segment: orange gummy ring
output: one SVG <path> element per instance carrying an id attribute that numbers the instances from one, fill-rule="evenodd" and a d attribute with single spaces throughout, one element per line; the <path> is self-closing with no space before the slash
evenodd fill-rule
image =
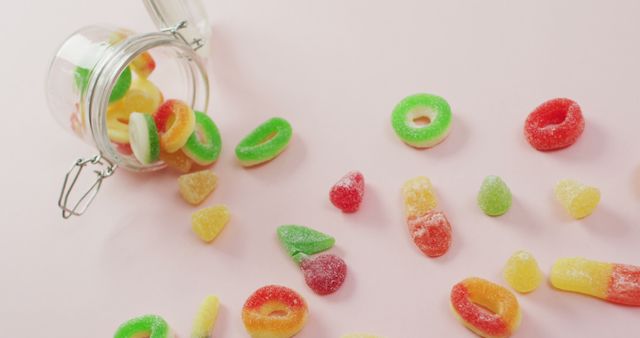
<path id="1" fill-rule="evenodd" d="M 308 311 L 306 301 L 295 291 L 286 287 L 274 285 L 269 285 L 256 290 L 247 300 L 244 305 L 242 312 L 242 318 L 246 329 L 252 338 L 288 338 L 293 336 L 302 330 L 306 322 Z"/>
<path id="2" fill-rule="evenodd" d="M 179 100 L 172 99 L 164 102 L 157 110 L 154 114 L 154 119 L 160 135 L 160 141 L 161 149 L 168 153 L 174 153 L 184 146 L 194 130 L 196 122 L 195 114 L 187 103 Z"/>
<path id="3" fill-rule="evenodd" d="M 483 337 L 490 338 L 500 338 L 509 337 L 519 326 L 521 319 L 521 312 L 518 302 L 513 293 L 501 286 L 480 278 L 473 277 L 461 281 L 452 288 L 450 301 L 454 313 L 466 328 Z"/>

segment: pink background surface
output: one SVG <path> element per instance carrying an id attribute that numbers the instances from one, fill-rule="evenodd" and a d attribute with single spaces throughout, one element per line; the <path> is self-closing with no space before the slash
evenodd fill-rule
<path id="1" fill-rule="evenodd" d="M 209 66 L 212 94 L 210 112 L 222 130 L 224 149 L 214 170 L 220 177 L 219 187 L 205 205 L 224 203 L 233 211 L 232 221 L 212 245 L 204 245 L 190 232 L 191 207 L 179 200 L 174 173 L 136 175 L 120 171 L 105 183 L 96 203 L 84 217 L 63 221 L 55 204 L 64 172 L 76 157 L 92 155 L 95 151 L 62 131 L 48 112 L 42 87 L 50 58 L 65 37 L 85 24 L 110 23 L 144 32 L 155 30 L 140 1 L 14 1 L 3 20 L 1 68 L 4 118 L 1 186 L 0 269 L 0 324 L 6 337 L 108 337 L 123 320 L 146 313 L 160 313 L 183 336 L 188 336 L 192 319 L 202 298 L 217 293 L 223 305 L 214 336 L 245 337 L 239 311 L 252 290 L 270 283 L 284 284 L 299 291 L 310 304 L 310 321 L 299 337 L 336 337 L 352 331 L 366 331 L 389 337 L 464 337 L 473 335 L 455 321 L 447 305 L 450 286 L 468 276 L 479 276 L 504 284 L 500 271 L 509 255 L 520 248 L 532 251 L 546 273 L 556 257 L 575 256 L 640 265 L 639 239 L 640 191 L 638 151 L 640 30 L 639 1 L 385 1 L 205 1 L 213 27 L 212 54 Z M 577 295 L 558 292 L 546 284 L 533 294 L 518 297 L 525 315 L 517 337 L 629 337 L 640 311 Z M 312 293 L 275 238 L 275 227 L 289 223 L 305 224 L 336 236 L 336 249 L 349 265 L 349 277 L 339 293 L 323 298 Z M 455 231 L 449 254 L 436 260 L 423 257 L 410 241 L 403 219 L 399 188 L 406 179 L 419 175 L 429 176 Z M 421 152 L 406 146 L 396 138 L 389 123 L 392 107 L 406 95 L 418 92 L 437 93 L 449 100 L 455 115 L 452 133 L 443 145 Z M 560 96 L 572 97 L 581 104 L 588 123 L 584 135 L 574 147 L 557 153 L 537 153 L 524 140 L 521 130 L 526 114 L 544 100 Z M 237 164 L 232 151 L 241 137 L 263 120 L 276 115 L 289 119 L 296 133 L 288 151 L 267 165 L 246 171 Z M 553 199 L 553 183 L 568 176 L 600 187 L 604 199 L 594 215 L 582 221 L 572 221 Z M 484 175 L 501 174 L 516 196 L 512 211 L 500 218 L 485 217 L 475 205 L 476 193 Z M 327 200 L 329 187 L 351 168 L 364 172 L 368 186 L 361 211 L 353 215 L 343 215 Z"/>

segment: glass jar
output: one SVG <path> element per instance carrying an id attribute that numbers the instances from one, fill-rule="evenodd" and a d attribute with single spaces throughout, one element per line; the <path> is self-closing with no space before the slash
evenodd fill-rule
<path id="1" fill-rule="evenodd" d="M 96 148 L 98 154 L 89 158 L 79 158 L 65 177 L 58 203 L 64 218 L 83 213 L 95 197 L 104 179 L 111 176 L 118 167 L 137 172 L 152 171 L 165 168 L 163 161 L 143 165 L 133 156 L 130 148 L 118 138 L 127 129 L 119 130 L 119 124 L 129 124 L 120 117 L 110 117 L 110 109 L 119 102 L 125 102 L 130 88 L 145 88 L 149 100 L 159 100 L 158 105 L 166 98 L 179 99 L 189 104 L 194 111 L 207 112 L 209 89 L 207 74 L 204 62 L 210 30 L 205 13 L 199 0 L 143 0 L 160 32 L 137 34 L 122 28 L 96 25 L 82 28 L 67 38 L 58 50 L 51 63 L 46 83 L 46 92 L 50 110 L 62 127 Z M 97 175 L 87 190 L 76 193 L 79 197 L 76 202 L 71 202 L 70 197 L 83 170 L 90 166 L 98 166 L 92 171 Z M 146 114 L 154 111 L 139 111 Z M 152 107 L 148 104 L 142 107 Z"/>

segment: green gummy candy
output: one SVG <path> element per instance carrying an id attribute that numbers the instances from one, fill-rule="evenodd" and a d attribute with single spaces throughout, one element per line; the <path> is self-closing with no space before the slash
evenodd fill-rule
<path id="1" fill-rule="evenodd" d="M 129 89 L 132 82 L 132 74 L 130 68 L 126 67 L 124 71 L 122 72 L 113 88 L 109 99 L 109 103 L 112 103 L 122 98 L 126 93 Z M 76 67 L 74 75 L 75 84 L 78 89 L 83 93 L 87 88 L 90 75 L 90 70 L 85 68 L 80 67 Z"/>
<path id="2" fill-rule="evenodd" d="M 335 240 L 333 237 L 307 227 L 296 225 L 282 225 L 277 230 L 278 238 L 288 253 L 296 262 L 300 263 L 307 255 L 311 255 L 328 250 L 335 244 Z"/>
<path id="3" fill-rule="evenodd" d="M 292 136 L 292 128 L 288 121 L 282 118 L 277 117 L 268 120 L 259 126 L 239 142 L 235 150 L 236 156 L 242 165 L 247 167 L 259 164 L 270 160 L 278 156 L 281 152 L 285 150 Z"/>
<path id="4" fill-rule="evenodd" d="M 161 317 L 156 315 L 147 315 L 139 317 L 130 320 L 121 325 L 114 335 L 114 338 L 134 338 L 138 337 L 161 338 L 169 338 L 170 330 L 169 326 L 165 320 Z"/>
<path id="5" fill-rule="evenodd" d="M 487 176 L 482 183 L 477 199 L 479 208 L 486 214 L 490 216 L 499 216 L 505 214 L 510 208 L 512 204 L 512 195 L 510 190 L 504 181 L 499 176 Z"/>

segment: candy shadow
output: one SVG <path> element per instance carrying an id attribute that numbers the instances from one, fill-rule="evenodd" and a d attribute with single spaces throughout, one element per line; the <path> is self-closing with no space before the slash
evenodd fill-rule
<path id="1" fill-rule="evenodd" d="M 589 216 L 579 221 L 584 224 L 584 227 L 588 230 L 598 234 L 599 236 L 612 237 L 618 237 L 623 236 L 630 231 L 629 224 L 619 215 L 604 205 L 599 205 L 591 216 Z"/>
<path id="2" fill-rule="evenodd" d="M 244 167 L 236 160 L 234 165 L 237 169 L 244 170 L 247 172 L 255 173 L 257 178 L 264 178 L 271 182 L 289 179 L 299 167 L 306 157 L 307 153 L 306 146 L 300 137 L 294 133 L 288 147 L 284 151 L 274 158 L 268 161 L 249 167 Z"/>
<path id="3" fill-rule="evenodd" d="M 487 216 L 480 211 L 485 217 L 489 217 L 494 219 L 498 222 L 511 227 L 515 227 L 516 230 L 523 230 L 530 234 L 534 234 L 539 233 L 540 228 L 536 220 L 535 215 L 528 210 L 517 196 L 513 195 L 511 208 L 504 215 L 495 217 Z"/>
<path id="4" fill-rule="evenodd" d="M 310 314 L 308 321 L 303 329 L 300 333 L 295 335 L 295 337 L 303 338 L 304 337 L 332 337 L 327 330 L 327 326 L 322 320 L 323 316 L 316 314 L 318 313 L 313 313 L 313 307 L 310 310 Z"/>
<path id="5" fill-rule="evenodd" d="M 559 159 L 569 162 L 572 161 L 587 161 L 592 162 L 601 157 L 605 152 L 607 148 L 607 136 L 602 127 L 592 122 L 588 122 L 582 135 L 573 145 L 566 148 L 548 152 L 551 154 L 557 153 Z"/>
<path id="6" fill-rule="evenodd" d="M 440 143 L 431 148 L 423 149 L 418 149 L 421 150 L 428 151 L 429 154 L 437 158 L 451 157 L 463 148 L 470 138 L 471 130 L 460 117 L 459 115 L 453 115 L 453 118 L 450 133 L 447 138 Z"/>
<path id="7" fill-rule="evenodd" d="M 228 327 L 230 313 L 225 305 L 220 302 L 218 312 L 218 316 L 216 320 L 214 328 L 212 332 L 212 337 L 224 337 L 228 336 L 229 325 Z"/>
<path id="8" fill-rule="evenodd" d="M 386 210 L 385 205 L 380 198 L 380 194 L 377 192 L 377 188 L 367 184 L 365 188 L 365 192 L 360 209 L 354 213 L 342 213 L 345 220 L 348 220 L 351 225 L 357 226 L 361 226 L 370 228 L 370 224 L 374 224 L 380 226 L 385 226 L 391 223 L 385 210 Z M 329 206 L 339 212 L 341 212 L 329 201 Z"/>

